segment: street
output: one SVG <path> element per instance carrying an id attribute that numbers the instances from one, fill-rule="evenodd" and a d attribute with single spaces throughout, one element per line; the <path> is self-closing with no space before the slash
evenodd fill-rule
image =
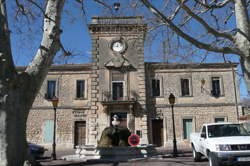
<path id="1" fill-rule="evenodd" d="M 59 160 L 51 162 L 42 162 L 41 165 L 53 166 L 58 165 L 70 165 L 81 166 L 85 165 L 94 166 L 208 166 L 208 161 L 205 159 L 204 159 L 200 162 L 194 162 L 191 153 L 186 153 L 180 157 L 172 158 L 170 157 L 158 156 L 146 159 L 137 159 L 125 162 L 107 162 L 99 161 L 75 162 L 69 162 L 61 160 Z"/>
<path id="2" fill-rule="evenodd" d="M 169 158 L 152 158 L 141 160 L 125 162 L 109 163 L 95 163 L 97 164 L 89 163 L 89 164 L 87 163 L 83 165 L 100 166 L 208 166 L 208 161 L 206 160 L 204 160 L 200 162 L 193 162 L 193 160 L 190 153 L 190 156 L 185 157 Z"/>

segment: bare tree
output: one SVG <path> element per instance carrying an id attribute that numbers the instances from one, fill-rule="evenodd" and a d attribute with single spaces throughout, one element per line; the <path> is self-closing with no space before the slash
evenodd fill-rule
<path id="1" fill-rule="evenodd" d="M 250 42 L 249 1 L 245 0 L 166 0 L 158 1 L 140 0 L 157 19 L 156 23 L 161 26 L 165 26 L 169 28 L 182 38 L 197 48 L 211 52 L 232 55 L 238 55 L 246 83 L 249 94 L 250 91 Z M 187 28 L 187 25 L 191 25 L 191 30 Z"/>
<path id="2" fill-rule="evenodd" d="M 18 166 L 23 165 L 25 160 L 29 159 L 26 140 L 26 123 L 28 114 L 34 100 L 48 71 L 49 66 L 52 64 L 53 59 L 60 47 L 60 35 L 62 31 L 60 29 L 61 15 L 64 4 L 64 0 L 47 0 L 44 8 L 32 0 L 28 0 L 26 1 L 36 6 L 43 15 L 43 36 L 39 47 L 32 61 L 23 72 L 18 72 L 14 65 L 13 61 L 10 38 L 10 30 L 8 24 L 7 10 L 6 6 L 7 0 L 0 0 L 0 166 Z M 25 14 L 27 14 L 27 9 L 17 0 L 16 1 L 18 8 L 18 12 Z"/>

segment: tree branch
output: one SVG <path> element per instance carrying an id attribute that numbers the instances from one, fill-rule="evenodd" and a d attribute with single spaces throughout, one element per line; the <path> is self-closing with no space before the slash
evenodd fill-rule
<path id="1" fill-rule="evenodd" d="M 206 29 L 208 33 L 212 34 L 217 37 L 223 37 L 228 39 L 232 41 L 234 41 L 233 35 L 232 37 L 230 34 L 216 31 L 216 30 L 211 27 L 200 17 L 196 14 L 191 11 L 183 2 L 180 1 L 182 0 L 177 0 L 177 1 L 184 10 L 191 16 L 201 24 Z"/>
<path id="2" fill-rule="evenodd" d="M 113 11 L 112 7 L 104 2 L 103 2 L 99 0 L 94 0 L 95 2 L 105 7 L 110 10 L 110 11 L 112 14 L 113 16 Z"/>
<path id="3" fill-rule="evenodd" d="M 201 0 L 195 0 L 197 3 L 206 8 L 212 9 L 217 8 L 222 8 L 228 4 L 230 2 L 232 2 L 232 0 L 224 0 L 223 2 L 219 2 L 216 4 L 211 4 L 211 5 L 201 2 L 199 1 Z M 216 0 L 212 1 L 215 2 L 216 2 Z"/>
<path id="4" fill-rule="evenodd" d="M 35 84 L 40 85 L 36 87 L 40 88 L 42 82 L 46 75 L 49 67 L 52 64 L 53 58 L 56 54 L 60 47 L 59 39 L 62 31 L 59 29 L 61 20 L 61 14 L 64 4 L 64 0 L 48 0 L 45 12 L 46 17 L 44 19 L 43 32 L 43 37 L 39 48 L 33 60 L 28 66 L 25 72 L 27 72 L 31 77 L 32 75 L 32 80 Z"/>
<path id="5" fill-rule="evenodd" d="M 173 20 L 175 17 L 179 12 L 181 8 L 179 5 L 175 10 L 173 14 L 167 18 L 170 20 Z"/>
<path id="6" fill-rule="evenodd" d="M 7 77 L 13 77 L 16 72 L 14 65 L 14 63 L 12 57 L 11 47 L 10 38 L 10 31 L 8 25 L 7 15 L 6 6 L 6 1 L 4 0 L 0 0 L 0 85 L 2 81 L 8 81 L 10 78 Z"/>
<path id="7" fill-rule="evenodd" d="M 238 49 L 226 47 L 220 47 L 212 46 L 210 45 L 199 41 L 185 33 L 179 28 L 170 20 L 158 10 L 147 0 L 141 0 L 141 1 L 153 14 L 159 18 L 174 31 L 180 36 L 184 39 L 191 43 L 198 48 L 203 49 L 210 51 L 221 53 L 231 54 L 235 54 L 239 55 L 240 54 Z"/>

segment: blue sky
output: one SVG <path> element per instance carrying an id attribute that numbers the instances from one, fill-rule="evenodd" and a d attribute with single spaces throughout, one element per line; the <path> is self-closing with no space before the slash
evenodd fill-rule
<path id="1" fill-rule="evenodd" d="M 91 23 L 91 16 L 102 16 L 104 11 L 102 7 L 97 5 L 96 3 L 91 0 L 86 0 L 84 4 L 84 11 L 83 13 L 79 4 L 73 1 L 67 1 L 64 11 L 63 16 L 61 27 L 63 31 L 61 36 L 61 40 L 66 50 L 72 51 L 73 56 L 67 57 L 61 56 L 62 52 L 59 52 L 55 60 L 55 63 L 86 63 L 90 62 L 91 54 L 91 38 L 87 26 L 87 24 Z M 32 59 L 39 45 L 41 38 L 41 28 L 42 22 L 37 20 L 33 22 L 30 27 L 25 24 L 25 20 L 20 20 L 16 24 L 11 15 L 9 13 L 11 22 L 9 22 L 12 31 L 11 35 L 12 47 L 14 63 L 19 66 L 23 66 L 27 65 Z M 160 54 L 160 51 L 156 51 L 160 44 L 159 42 L 154 42 L 150 44 L 150 50 L 146 44 L 145 48 L 145 53 L 146 61 L 159 61 L 159 57 L 156 55 Z M 240 78 L 240 89 L 241 97 L 247 97 L 247 92 L 243 81 Z M 205 62 L 214 62 L 218 60 L 218 55 L 214 54 L 214 56 L 210 56 Z M 147 11 L 137 11 L 137 14 L 140 15 L 149 14 Z M 121 10 L 122 15 L 130 15 L 131 13 Z M 8 9 L 12 9 L 14 4 L 8 4 Z M 234 56 L 231 60 L 238 62 L 238 58 Z M 200 50 L 196 53 L 203 55 L 205 52 Z M 111 0 L 107 0 L 108 3 L 111 4 L 116 1 Z M 17 26 L 21 28 L 23 33 L 19 33 Z M 178 54 L 184 54 L 185 52 L 179 51 Z M 159 37 L 156 41 L 162 41 Z M 185 40 L 180 39 L 184 44 Z M 239 71 L 240 73 L 240 67 L 238 67 Z M 219 61 L 222 61 L 222 57 L 221 59 Z M 154 55 L 153 57 L 150 55 Z M 29 27 L 31 30 L 30 32 Z"/>

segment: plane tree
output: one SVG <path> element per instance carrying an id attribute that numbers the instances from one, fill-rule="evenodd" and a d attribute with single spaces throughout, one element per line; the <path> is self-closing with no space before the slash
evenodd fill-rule
<path id="1" fill-rule="evenodd" d="M 39 3 L 36 1 L 31 0 L 21 1 L 18 0 L 14 1 L 0 0 L 0 166 L 20 166 L 24 164 L 26 160 L 31 159 L 27 149 L 26 134 L 26 123 L 29 111 L 45 77 L 46 77 L 49 68 L 53 61 L 53 58 L 61 47 L 60 38 L 62 31 L 60 28 L 61 20 L 61 15 L 64 5 L 64 0 L 49 0 Z M 7 2 L 15 2 L 17 13 L 22 14 L 26 17 L 33 16 L 29 11 L 24 4 L 25 3 L 29 5 L 29 7 L 35 7 L 41 14 L 43 18 L 42 37 L 39 47 L 34 55 L 33 59 L 24 71 L 18 71 L 13 62 L 11 40 L 10 36 L 12 32 L 9 26 L 10 17 L 8 17 L 9 12 L 7 9 L 12 10 L 12 8 L 7 8 Z"/>
<path id="2" fill-rule="evenodd" d="M 244 77 L 248 92 L 250 92 L 250 42 L 249 1 L 245 0 L 164 0 L 160 1 L 146 0 L 139 0 L 151 13 L 154 17 L 155 27 L 165 27 L 169 29 L 179 37 L 198 49 L 207 51 L 213 53 L 216 55 L 223 55 L 223 57 L 235 55 L 239 58 L 240 63 Z"/>

